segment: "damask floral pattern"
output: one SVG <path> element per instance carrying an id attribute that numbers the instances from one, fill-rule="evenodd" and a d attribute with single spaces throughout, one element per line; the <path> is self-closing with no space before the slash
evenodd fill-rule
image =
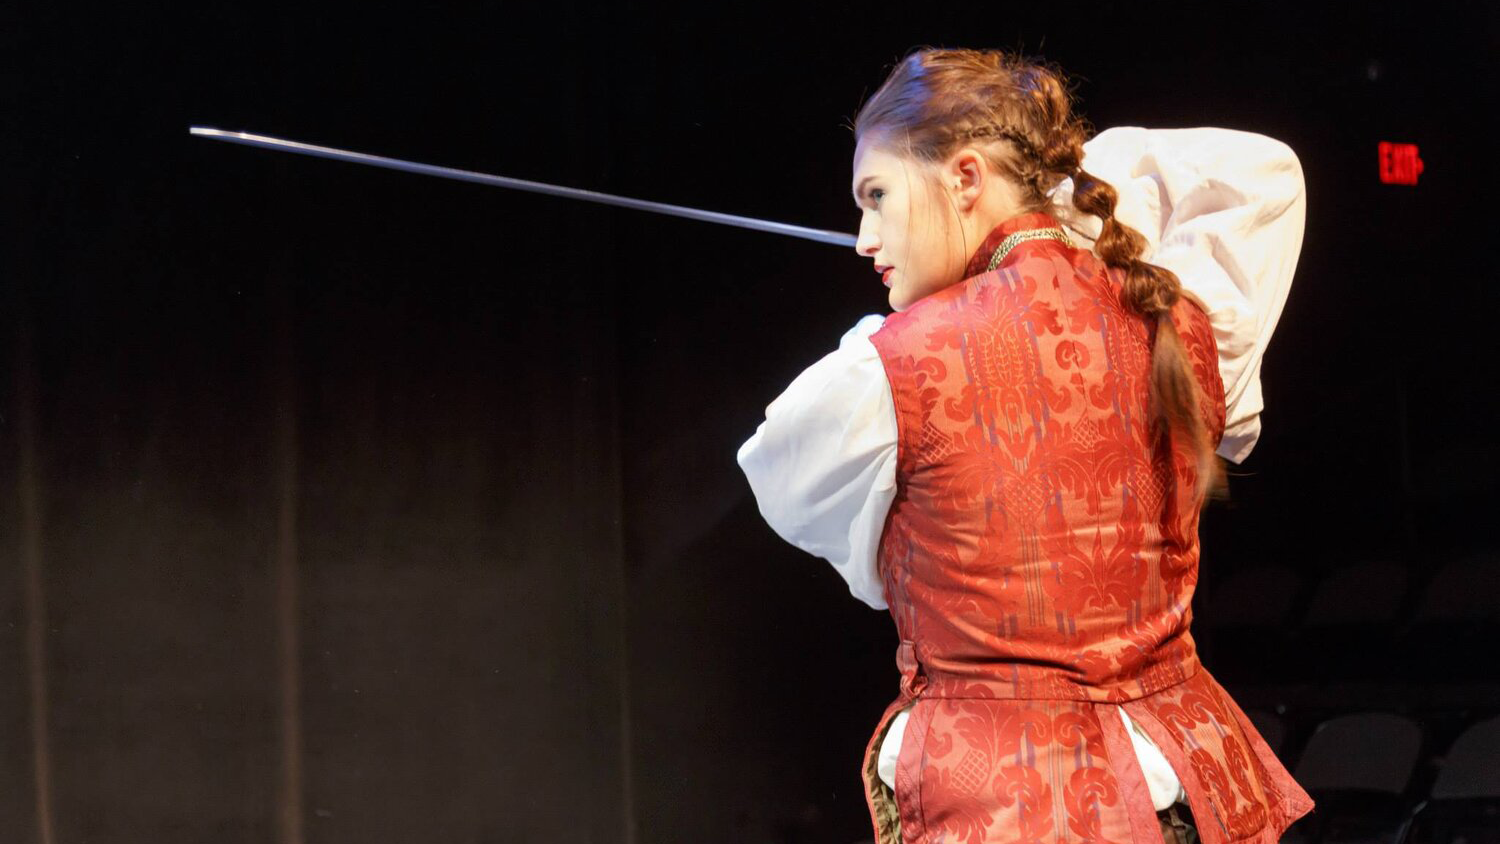
<path id="1" fill-rule="evenodd" d="M 901 641 L 902 692 L 883 717 L 866 753 L 874 753 L 892 716 L 906 708 L 912 713 L 897 765 L 894 794 L 866 771 L 867 795 L 880 844 L 1161 841 L 1139 767 L 1112 707 L 1119 704 L 1151 734 L 1183 781 L 1204 842 L 1272 841 L 1312 804 L 1199 662 L 1188 627 L 1198 561 L 1195 459 L 1154 419 L 1148 382 L 1155 325 L 1127 311 L 1119 301 L 1120 275 L 1090 253 L 1045 238 L 1022 242 L 992 271 L 982 271 L 994 246 L 1013 232 L 1058 225 L 1047 213 L 1015 216 L 995 229 L 974 256 L 968 279 L 889 317 L 872 339 L 887 371 L 898 418 L 898 488 L 881 539 L 880 562 L 886 595 Z M 1202 311 L 1184 299 L 1171 314 L 1204 397 L 1203 411 L 1215 440 L 1221 434 L 1225 414 L 1212 331 Z"/>

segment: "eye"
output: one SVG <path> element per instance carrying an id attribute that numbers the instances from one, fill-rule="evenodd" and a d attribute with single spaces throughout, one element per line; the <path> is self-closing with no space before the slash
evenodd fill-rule
<path id="1" fill-rule="evenodd" d="M 875 188 L 868 193 L 874 203 L 878 204 L 879 200 L 884 196 L 885 192 L 883 189 Z"/>

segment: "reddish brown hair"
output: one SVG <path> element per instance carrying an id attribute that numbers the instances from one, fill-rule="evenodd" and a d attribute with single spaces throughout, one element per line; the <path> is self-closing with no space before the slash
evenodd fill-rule
<path id="1" fill-rule="evenodd" d="M 1125 307 L 1155 322 L 1150 383 L 1152 400 L 1166 432 L 1182 435 L 1198 459 L 1199 495 L 1220 489 L 1223 475 L 1201 417 L 1199 390 L 1170 313 L 1182 294 L 1179 279 L 1171 270 L 1139 260 L 1147 244 L 1143 235 L 1113 217 L 1118 195 L 1112 186 L 1082 169 L 1083 144 L 1092 133 L 1086 121 L 1076 115 L 1067 79 L 1056 67 L 1000 51 L 922 48 L 907 55 L 859 111 L 852 126 L 857 141 L 868 136 L 878 147 L 930 167 L 941 163 L 963 146 L 971 146 L 1022 189 L 1026 211 L 1045 211 L 1051 206 L 1051 193 L 1066 177 L 1074 180 L 1073 206 L 1104 221 L 1095 249 L 1107 265 L 1124 271 L 1121 298 Z"/>

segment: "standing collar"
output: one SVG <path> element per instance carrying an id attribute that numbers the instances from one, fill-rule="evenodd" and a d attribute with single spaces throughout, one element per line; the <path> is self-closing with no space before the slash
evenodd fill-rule
<path id="1" fill-rule="evenodd" d="M 995 253 L 1010 236 L 1019 232 L 1046 229 L 1062 229 L 1059 221 L 1049 213 L 1039 211 L 1023 213 L 1004 220 L 996 226 L 973 253 L 968 263 L 964 276 L 966 278 L 981 274 L 986 271 Z"/>

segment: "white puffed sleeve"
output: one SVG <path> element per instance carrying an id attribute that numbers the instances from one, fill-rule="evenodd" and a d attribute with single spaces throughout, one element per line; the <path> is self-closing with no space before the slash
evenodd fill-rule
<path id="1" fill-rule="evenodd" d="M 1119 126 L 1102 132 L 1085 145 L 1084 169 L 1114 186 L 1119 194 L 1116 218 L 1141 232 L 1151 244 L 1144 259 L 1176 272 L 1187 292 L 1204 306 L 1214 330 L 1226 400 L 1226 429 L 1218 454 L 1237 463 L 1249 455 L 1259 436 L 1263 404 L 1259 376 L 1262 357 L 1286 299 L 1302 244 L 1306 207 L 1303 174 L 1297 157 L 1286 144 L 1255 133 L 1216 128 L 1157 130 Z M 1103 223 L 1071 207 L 1073 183 L 1066 179 L 1054 195 L 1054 214 L 1086 245 L 1092 247 Z"/>
<path id="2" fill-rule="evenodd" d="M 766 409 L 766 419 L 737 451 L 737 462 L 746 475 L 763 518 L 778 535 L 800 549 L 827 560 L 847 582 L 853 595 L 875 609 L 887 608 L 875 558 L 884 523 L 896 490 L 897 426 L 893 400 L 882 363 L 868 336 L 883 326 L 884 316 L 874 314 L 864 317 L 842 337 L 838 348 L 802 372 Z"/>

